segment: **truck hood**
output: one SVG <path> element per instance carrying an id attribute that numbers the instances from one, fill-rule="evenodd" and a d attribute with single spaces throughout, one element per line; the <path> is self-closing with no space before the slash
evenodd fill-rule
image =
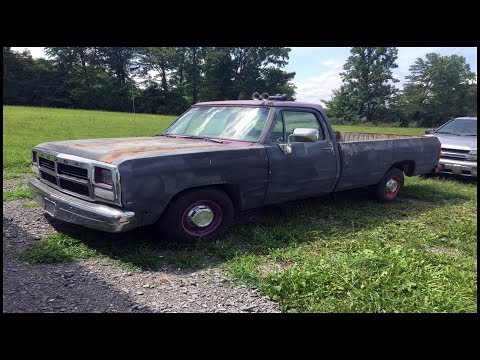
<path id="1" fill-rule="evenodd" d="M 444 134 L 429 134 L 428 136 L 434 136 L 438 138 L 441 143 L 441 147 L 447 148 L 463 150 L 477 150 L 477 136 L 459 136 Z"/>
<path id="2" fill-rule="evenodd" d="M 213 142 L 202 139 L 191 139 L 179 137 L 175 138 L 160 136 L 150 137 L 114 138 L 98 139 L 74 140 L 42 143 L 34 147 L 40 150 L 51 150 L 57 152 L 86 158 L 116 165 L 126 160 L 137 158 L 154 157 L 180 153 L 203 152 L 223 150 L 230 150 L 252 146 L 256 147 L 260 145 L 251 142 L 231 141 L 220 143 Z"/>

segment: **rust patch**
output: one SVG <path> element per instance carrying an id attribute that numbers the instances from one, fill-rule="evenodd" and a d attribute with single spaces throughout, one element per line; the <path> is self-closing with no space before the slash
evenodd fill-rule
<path id="1" fill-rule="evenodd" d="M 216 144 L 211 145 L 193 146 L 183 146 L 161 147 L 140 147 L 127 149 L 117 150 L 113 150 L 108 153 L 100 158 L 100 160 L 109 163 L 111 163 L 116 160 L 124 157 L 133 156 L 139 154 L 158 154 L 158 155 L 176 150 L 192 150 L 214 148 L 220 147 Z"/>

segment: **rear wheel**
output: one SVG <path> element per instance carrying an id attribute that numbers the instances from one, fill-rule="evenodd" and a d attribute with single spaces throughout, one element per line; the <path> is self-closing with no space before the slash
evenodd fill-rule
<path id="1" fill-rule="evenodd" d="M 378 201 L 383 202 L 389 202 L 395 200 L 403 188 L 404 182 L 404 176 L 403 171 L 397 168 L 393 168 L 388 171 L 376 186 L 374 190 L 375 195 Z"/>
<path id="2" fill-rule="evenodd" d="M 180 195 L 171 202 L 162 217 L 158 225 L 160 231 L 173 240 L 180 241 L 194 242 L 203 239 L 207 240 L 217 237 L 226 231 L 233 221 L 234 215 L 234 207 L 231 200 L 227 194 L 220 190 L 214 189 L 200 189 L 188 191 Z"/>

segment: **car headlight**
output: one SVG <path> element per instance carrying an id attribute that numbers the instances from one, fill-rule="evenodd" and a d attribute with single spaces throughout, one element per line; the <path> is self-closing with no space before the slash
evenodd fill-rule
<path id="1" fill-rule="evenodd" d="M 466 159 L 468 160 L 472 160 L 476 161 L 477 159 L 477 150 L 472 150 L 466 155 Z"/>
<path id="2" fill-rule="evenodd" d="M 99 185 L 101 185 L 108 188 L 112 188 L 113 187 L 113 183 L 112 172 L 111 170 L 95 166 L 94 171 L 94 182 Z"/>

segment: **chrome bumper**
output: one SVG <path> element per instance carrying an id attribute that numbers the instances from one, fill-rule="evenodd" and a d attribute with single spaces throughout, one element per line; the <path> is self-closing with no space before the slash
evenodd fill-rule
<path id="1" fill-rule="evenodd" d="M 121 232 L 130 230 L 136 227 L 136 220 L 135 213 L 130 211 L 123 211 L 119 209 L 101 204 L 89 202 L 63 193 L 45 184 L 36 178 L 30 178 L 29 185 L 35 192 L 44 212 L 55 218 L 98 230 L 109 232 Z"/>
<path id="2" fill-rule="evenodd" d="M 477 177 L 477 162 L 446 159 L 440 158 L 438 163 L 442 165 L 440 171 L 442 173 L 447 173 L 455 175 L 465 176 L 472 177 Z"/>

